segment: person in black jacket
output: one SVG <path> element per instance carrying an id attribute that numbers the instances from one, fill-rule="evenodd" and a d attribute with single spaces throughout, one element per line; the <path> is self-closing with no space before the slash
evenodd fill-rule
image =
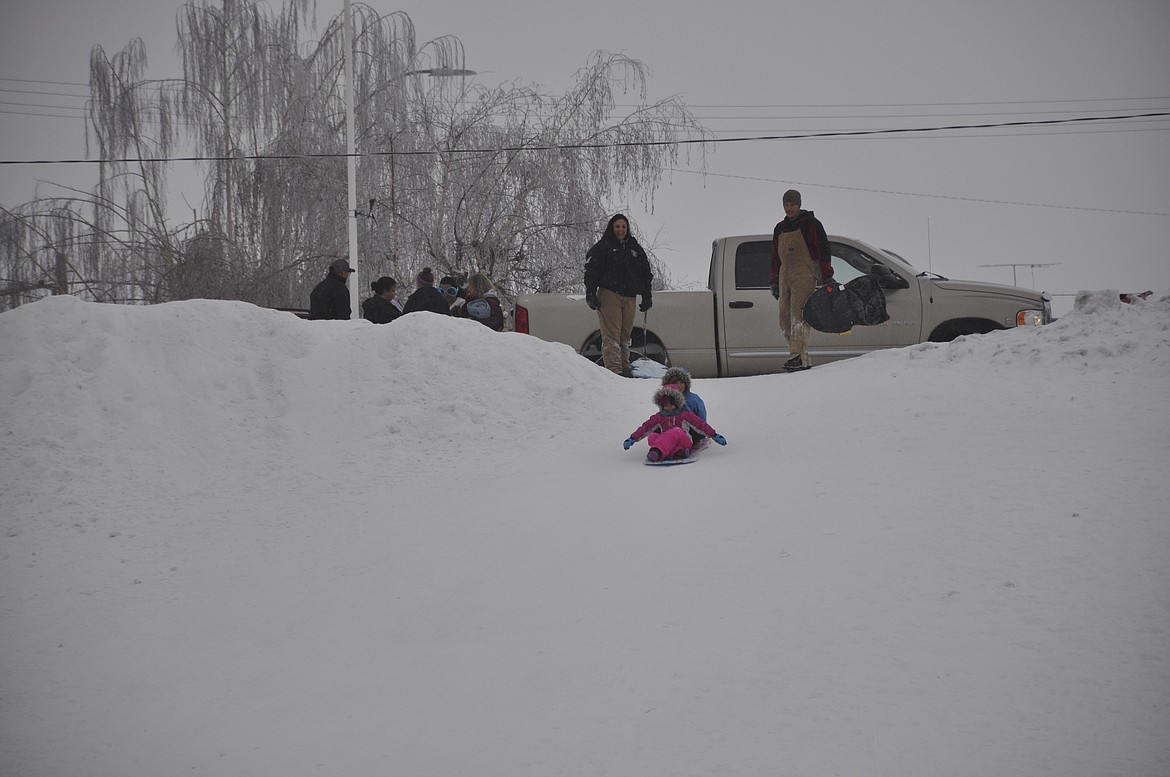
<path id="1" fill-rule="evenodd" d="M 327 275 L 310 293 L 310 305 L 308 319 L 313 320 L 348 320 L 351 316 L 350 294 L 346 284 L 348 278 L 353 271 L 346 259 L 337 259 L 330 264 Z"/>
<path id="2" fill-rule="evenodd" d="M 377 324 L 384 324 L 389 323 L 402 315 L 402 311 L 393 303 L 396 292 L 396 280 L 388 276 L 383 276 L 370 285 L 374 295 L 362 302 L 363 318 Z"/>
<path id="3" fill-rule="evenodd" d="M 631 377 L 630 353 L 629 348 L 635 317 L 636 296 L 641 295 L 642 303 L 636 308 L 644 313 L 652 306 L 651 287 L 653 275 L 646 253 L 630 232 L 628 219 L 620 212 L 610 219 L 601 239 L 588 251 L 584 277 L 587 304 L 597 312 L 602 339 L 602 356 L 605 367 L 620 375 Z"/>
<path id="4" fill-rule="evenodd" d="M 432 268 L 426 267 L 418 275 L 416 279 L 416 290 L 410 296 L 405 304 L 403 314 L 422 311 L 429 311 L 444 315 L 450 315 L 450 307 L 443 293 L 434 286 L 434 274 Z"/>

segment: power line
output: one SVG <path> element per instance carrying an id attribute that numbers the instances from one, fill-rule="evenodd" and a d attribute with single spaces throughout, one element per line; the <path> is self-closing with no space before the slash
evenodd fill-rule
<path id="1" fill-rule="evenodd" d="M 84 111 L 85 107 L 81 107 L 58 105 L 49 105 L 29 103 L 9 101 L 0 100 L 0 105 L 23 107 L 40 108 L 56 110 Z"/>
<path id="2" fill-rule="evenodd" d="M 1089 117 L 927 127 L 802 133 L 798 134 L 689 139 L 668 141 L 629 141 L 605 143 L 556 144 L 468 149 L 447 149 L 447 153 L 470 154 L 489 154 L 503 152 L 534 152 L 663 146 L 782 141 L 787 140 L 818 139 L 959 131 L 981 129 L 993 129 L 1080 124 L 1094 122 L 1107 122 L 1170 117 L 1170 112 L 1147 113 L 1098 117 Z M 101 160 L 83 159 L 0 160 L 0 165 L 8 166 L 42 164 L 159 163 L 175 162 L 285 160 L 347 158 L 349 153 L 315 153 L 311 154 L 243 154 L 236 156 L 134 157 Z M 380 151 L 354 153 L 355 157 L 419 156 L 433 154 L 434 150 Z"/>
<path id="3" fill-rule="evenodd" d="M 801 140 L 892 135 L 905 135 L 909 133 L 1018 128 L 1025 126 L 1050 126 L 1064 124 L 1083 124 L 1091 122 L 1121 122 L 1133 119 L 1170 117 L 1170 111 L 1160 111 L 1149 114 L 1133 114 L 1121 116 L 1085 116 L 1073 118 L 1041 119 L 1019 122 L 1001 122 L 993 124 L 954 124 L 946 126 L 918 126 L 914 128 L 897 128 L 881 130 L 857 130 L 826 132 L 807 132 L 796 135 L 770 135 L 728 138 L 699 138 L 679 140 L 632 140 L 610 143 L 581 143 L 494 147 L 490 149 L 447 149 L 447 153 L 499 153 L 503 151 L 560 151 L 614 149 L 627 149 L 633 147 L 730 143 L 761 143 L 773 140 Z M 330 159 L 354 157 L 416 157 L 434 153 L 434 150 L 422 151 L 369 151 L 352 154 L 344 153 L 240 154 L 234 157 L 125 157 L 113 159 L 1 159 L 0 165 L 93 165 L 107 163 L 139 164 L 168 163 L 172 161 L 221 161 L 301 159 Z"/>
<path id="4" fill-rule="evenodd" d="M 798 108 L 802 109 L 847 108 L 883 108 L 965 106 L 986 105 L 1014 105 L 1079 103 L 1086 102 L 1161 101 L 1170 100 L 1170 95 L 1159 97 L 1126 97 L 1020 100 L 948 102 L 882 103 L 835 104 L 831 103 L 798 104 L 690 104 L 688 108 L 734 108 L 738 109 L 767 108 Z M 631 107 L 628 103 L 622 107 Z"/>
<path id="5" fill-rule="evenodd" d="M 89 83 L 40 80 L 15 78 L 0 77 L 0 81 L 5 81 L 23 83 L 33 83 L 64 86 L 74 86 L 89 87 Z"/>
<path id="6" fill-rule="evenodd" d="M 752 176 L 714 173 L 688 170 L 674 170 L 675 173 L 698 175 L 709 177 L 722 178 L 818 188 L 902 196 L 906 196 L 980 203 L 1033 207 L 1129 215 L 1170 216 L 1168 212 L 1151 212 L 1078 206 L 1055 205 L 1043 203 L 989 199 L 949 195 L 927 194 L 872 188 L 836 185 Z"/>
<path id="7" fill-rule="evenodd" d="M 1001 112 L 924 113 L 878 114 L 818 115 L 793 116 L 789 115 L 749 115 L 741 116 L 715 115 L 709 116 L 703 115 L 695 116 L 696 119 L 717 121 L 770 120 L 793 121 L 820 120 L 830 119 L 839 120 L 929 118 L 938 118 L 972 116 L 1019 116 L 1021 111 Z M 1029 115 L 1047 115 L 1072 113 L 1073 111 L 1067 110 L 1040 110 L 1023 112 Z M 1100 109 L 1083 109 L 1075 112 L 1081 113 L 1092 112 L 1108 113 L 1118 110 L 1117 108 L 1104 108 Z"/>

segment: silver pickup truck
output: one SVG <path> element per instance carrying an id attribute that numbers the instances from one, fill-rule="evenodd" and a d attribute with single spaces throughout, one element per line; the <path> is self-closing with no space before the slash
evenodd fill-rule
<path id="1" fill-rule="evenodd" d="M 686 367 L 694 377 L 726 377 L 776 373 L 789 355 L 778 321 L 778 303 L 770 294 L 771 235 L 719 237 L 713 243 L 707 291 L 656 291 L 653 306 L 644 318 L 639 314 L 632 339 L 631 349 L 662 363 Z M 898 255 L 847 237 L 829 236 L 835 280 L 842 283 L 864 274 L 875 276 L 885 291 L 889 321 L 878 326 L 859 326 L 844 335 L 813 332 L 808 344 L 814 364 L 860 355 L 881 348 L 900 347 L 928 341 L 945 342 L 962 335 L 1048 323 L 1051 313 L 1048 295 L 1023 288 L 970 281 L 953 281 L 917 270 Z M 600 335 L 596 313 L 587 306 L 581 294 L 525 294 L 518 297 L 514 311 L 515 329 L 549 341 L 566 343 L 588 358 L 600 361 Z"/>

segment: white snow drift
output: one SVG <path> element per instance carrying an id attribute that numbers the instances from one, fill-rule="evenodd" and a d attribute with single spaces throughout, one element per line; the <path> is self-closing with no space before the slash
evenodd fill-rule
<path id="1" fill-rule="evenodd" d="M 1054 325 L 889 351 L 792 375 L 696 382 L 715 428 L 730 440 L 689 468 L 643 468 L 644 444 L 626 453 L 620 443 L 651 411 L 652 381 L 620 380 L 560 346 L 423 313 L 381 327 L 359 322 L 311 322 L 237 303 L 195 301 L 141 309 L 51 299 L 0 314 L 0 773 L 25 777 L 203 775 L 476 775 L 771 775 L 1147 777 L 1170 774 L 1170 297 L 1128 306 L 1101 292 Z"/>

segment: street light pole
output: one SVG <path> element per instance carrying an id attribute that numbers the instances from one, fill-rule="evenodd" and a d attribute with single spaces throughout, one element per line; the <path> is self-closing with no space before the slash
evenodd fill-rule
<path id="1" fill-rule="evenodd" d="M 344 0 L 344 20 L 343 43 L 345 51 L 345 81 L 347 163 L 349 264 L 353 271 L 349 279 L 349 291 L 351 307 L 351 317 L 356 319 L 361 317 L 359 305 L 360 276 L 358 261 L 358 241 L 356 179 L 355 121 L 354 108 L 353 30 L 351 0 Z"/>
<path id="2" fill-rule="evenodd" d="M 351 308 L 351 318 L 361 319 L 360 302 L 360 276 L 358 258 L 358 237 L 356 175 L 355 114 L 354 104 L 355 100 L 353 51 L 354 40 L 351 0 L 344 0 L 343 36 L 345 81 L 347 186 L 349 265 L 353 269 L 348 282 Z M 433 68 L 407 71 L 404 75 L 428 75 L 432 77 L 461 77 L 477 75 L 477 71 L 447 67 Z"/>

